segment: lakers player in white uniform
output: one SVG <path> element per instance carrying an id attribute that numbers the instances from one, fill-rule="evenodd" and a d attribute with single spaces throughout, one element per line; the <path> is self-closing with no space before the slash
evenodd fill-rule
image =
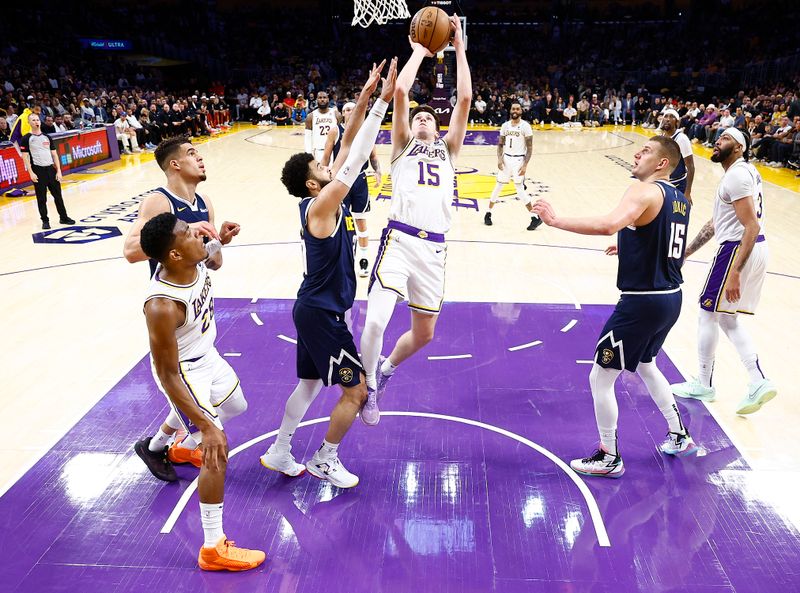
<path id="1" fill-rule="evenodd" d="M 695 380 L 671 386 L 675 395 L 712 402 L 717 396 L 712 382 L 715 355 L 720 326 L 734 345 L 748 373 L 750 381 L 747 394 L 736 408 L 736 414 L 751 414 L 777 395 L 776 388 L 763 373 L 752 337 L 740 321 L 740 314 L 753 315 L 759 302 L 766 271 L 768 249 L 764 233 L 764 211 L 762 181 L 759 173 L 747 160 L 749 138 L 736 128 L 729 128 L 722 133 L 715 144 L 711 160 L 722 164 L 725 172 L 717 188 L 712 219 L 706 224 L 688 247 L 686 253 L 687 258 L 715 236 L 720 246 L 710 268 L 700 300 L 700 312 L 698 332 L 699 377 Z"/>
<path id="2" fill-rule="evenodd" d="M 388 224 L 383 233 L 370 282 L 367 316 L 360 345 L 366 377 L 368 397 L 360 416 L 367 425 L 375 425 L 379 420 L 378 401 L 396 367 L 431 341 L 444 296 L 446 246 L 444 237 L 450 227 L 451 217 L 450 204 L 454 195 L 455 179 L 454 162 L 463 146 L 472 94 L 472 84 L 459 19 L 450 16 L 457 67 L 457 99 L 445 138 L 440 138 L 436 113 L 429 106 L 418 106 L 409 114 L 409 92 L 423 59 L 432 55 L 425 47 L 412 42 L 412 55 L 398 76 L 394 94 L 394 108 L 392 120 L 392 157 L 391 174 L 393 189 Z M 407 300 L 411 313 L 411 328 L 400 337 L 388 358 L 379 360 L 385 331 L 398 300 Z"/>
<path id="3" fill-rule="evenodd" d="M 527 167 L 532 155 L 532 138 L 533 134 L 530 124 L 521 118 L 522 110 L 520 103 L 512 103 L 510 110 L 510 120 L 505 122 L 501 127 L 497 150 L 498 164 L 498 172 L 495 186 L 491 195 L 489 205 L 489 211 L 485 213 L 484 222 L 488 227 L 493 224 L 491 210 L 498 199 L 502 187 L 510 181 L 514 183 L 516 190 L 516 198 L 524 201 L 526 207 L 530 213 L 533 209 L 531 198 L 524 188 L 524 180 Z M 527 230 L 534 230 L 543 223 L 538 216 L 533 214 Z"/>
<path id="4" fill-rule="evenodd" d="M 336 108 L 330 109 L 328 92 L 320 91 L 317 96 L 318 108 L 307 115 L 305 122 L 305 151 L 313 155 L 316 160 L 327 166 L 329 162 L 323 162 L 322 160 L 328 133 L 337 127 L 338 123 Z"/>
<path id="5" fill-rule="evenodd" d="M 187 438 L 202 444 L 203 454 L 198 487 L 204 542 L 197 561 L 201 569 L 238 571 L 253 569 L 264 561 L 265 554 L 261 551 L 236 548 L 225 536 L 222 525 L 223 500 L 228 448 L 223 426 L 227 420 L 244 412 L 247 404 L 235 373 L 214 347 L 216 332 L 213 291 L 208 270 L 203 262 L 208 256 L 201 231 L 194 229 L 171 213 L 161 213 L 150 220 L 141 228 L 140 243 L 144 252 L 159 263 L 145 299 L 144 310 L 149 334 L 153 375 L 189 434 Z M 170 465 L 165 456 L 160 458 L 143 457 L 154 474 L 163 479 L 169 478 Z M 146 441 L 136 443 L 136 454 L 148 453 Z"/>

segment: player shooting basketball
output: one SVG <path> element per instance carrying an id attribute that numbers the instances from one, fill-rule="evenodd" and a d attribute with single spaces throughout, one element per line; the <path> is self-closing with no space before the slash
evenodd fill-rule
<path id="1" fill-rule="evenodd" d="M 418 351 L 433 339 L 436 322 L 443 303 L 446 253 L 445 236 L 451 224 L 450 204 L 455 184 L 455 162 L 464 142 L 472 96 L 471 77 L 459 18 L 454 15 L 449 18 L 457 64 L 457 99 L 446 137 L 440 137 L 438 116 L 430 106 L 420 105 L 409 114 L 409 92 L 424 58 L 433 56 L 430 50 L 410 39 L 412 54 L 398 76 L 394 94 L 394 108 L 392 122 L 392 173 L 393 191 L 388 225 L 383 233 L 370 283 L 367 316 L 361 342 L 361 347 L 368 393 L 367 401 L 361 413 L 362 421 L 371 426 L 379 422 L 378 401 L 397 366 Z M 380 357 L 384 333 L 398 300 L 407 300 L 411 313 L 411 328 L 400 337 L 388 358 Z"/>

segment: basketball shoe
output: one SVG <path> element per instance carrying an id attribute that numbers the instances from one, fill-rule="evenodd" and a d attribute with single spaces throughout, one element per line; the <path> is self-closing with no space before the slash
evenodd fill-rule
<path id="1" fill-rule="evenodd" d="M 201 547 L 198 558 L 198 564 L 201 569 L 209 571 L 245 571 L 255 568 L 264 562 L 266 556 L 263 551 L 235 547 L 234 542 L 222 537 L 213 548 Z"/>
<path id="2" fill-rule="evenodd" d="M 188 463 L 199 469 L 202 465 L 202 450 L 199 446 L 193 449 L 184 448 L 179 446 L 179 443 L 183 441 L 182 439 L 173 443 L 169 448 L 167 454 L 168 459 L 174 464 L 184 464 Z"/>
<path id="3" fill-rule="evenodd" d="M 359 413 L 359 416 L 364 424 L 368 426 L 373 426 L 378 424 L 380 419 L 380 411 L 377 404 L 377 399 L 376 390 L 367 386 L 367 398 Z"/>
<path id="4" fill-rule="evenodd" d="M 670 385 L 673 394 L 681 398 L 694 399 L 707 402 L 713 402 L 716 398 L 715 387 L 705 387 L 698 379 L 692 379 L 694 380 Z"/>
<path id="5" fill-rule="evenodd" d="M 532 231 L 537 229 L 543 222 L 541 218 L 537 216 L 532 216 L 531 221 L 528 227 L 527 226 L 527 230 Z"/>
<path id="6" fill-rule="evenodd" d="M 766 378 L 754 383 L 750 383 L 748 387 L 748 394 L 739 404 L 736 410 L 737 414 L 745 415 L 753 413 L 757 411 L 766 403 L 772 399 L 777 395 L 777 388 Z"/>
<path id="7" fill-rule="evenodd" d="M 347 470 L 338 458 L 338 455 L 331 457 L 322 457 L 318 450 L 306 464 L 306 468 L 310 474 L 322 480 L 326 480 L 335 486 L 342 488 L 351 488 L 356 486 L 359 482 L 359 477 Z"/>
<path id="8" fill-rule="evenodd" d="M 486 212 L 484 218 L 484 224 L 487 226 L 491 226 L 493 225 L 492 218 L 492 213 L 490 212 Z"/>
<path id="9" fill-rule="evenodd" d="M 304 465 L 296 462 L 291 452 L 291 447 L 285 451 L 279 451 L 275 443 L 273 443 L 265 454 L 260 457 L 261 465 L 270 470 L 279 472 L 291 477 L 301 476 L 306 470 Z"/>
<path id="10" fill-rule="evenodd" d="M 161 480 L 169 482 L 177 481 L 178 477 L 172 464 L 168 458 L 166 447 L 159 451 L 154 452 L 149 450 L 150 441 L 152 437 L 148 437 L 135 443 L 134 450 L 154 476 Z"/>
<path id="11" fill-rule="evenodd" d="M 613 455 L 600 448 L 594 454 L 586 458 L 571 460 L 570 467 L 578 473 L 589 476 L 611 478 L 620 478 L 625 473 L 623 462 L 619 454 Z"/>
<path id="12" fill-rule="evenodd" d="M 700 449 L 697 445 L 686 430 L 685 434 L 672 432 L 667 432 L 667 439 L 659 446 L 659 450 L 665 454 L 681 457 L 690 455 L 695 453 Z"/>

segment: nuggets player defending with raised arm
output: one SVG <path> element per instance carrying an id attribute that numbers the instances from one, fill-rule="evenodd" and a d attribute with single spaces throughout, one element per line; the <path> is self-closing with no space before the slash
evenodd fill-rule
<path id="1" fill-rule="evenodd" d="M 532 209 L 531 197 L 524 188 L 524 180 L 528 165 L 532 155 L 532 129 L 529 123 L 521 118 L 522 109 L 520 104 L 515 102 L 511 105 L 510 114 L 511 119 L 502 125 L 497 149 L 498 169 L 497 181 L 490 198 L 489 209 L 484 218 L 484 224 L 490 227 L 493 223 L 491 210 L 497 201 L 502 187 L 510 181 L 514 183 L 516 190 L 516 198 L 524 201 L 526 207 L 530 213 Z M 534 214 L 526 230 L 534 230 L 541 225 L 541 219 Z"/>
<path id="2" fill-rule="evenodd" d="M 368 258 L 369 237 L 367 229 L 366 215 L 371 209 L 366 172 L 367 165 L 366 161 L 362 168 L 362 172 L 352 186 L 343 203 L 350 211 L 355 221 L 358 240 L 358 253 L 357 259 L 359 276 L 365 278 L 369 275 Z M 356 104 L 348 101 L 342 108 L 342 115 L 344 119 L 344 124 L 340 124 L 331 130 L 327 137 L 324 153 L 321 162 L 331 162 L 332 159 L 336 159 L 341 149 L 341 142 L 344 135 L 344 130 L 350 120 Z M 373 146 L 369 161 L 373 168 L 373 174 L 376 186 L 380 188 L 381 180 L 381 172 L 380 165 L 375 148 Z"/>
<path id="3" fill-rule="evenodd" d="M 392 59 L 381 93 L 364 122 L 367 104 L 376 87 L 385 61 L 373 68 L 360 96 L 342 143 L 343 147 L 332 168 L 323 165 L 304 152 L 293 155 L 284 166 L 281 179 L 290 194 L 300 198 L 300 220 L 305 263 L 303 280 L 293 310 L 293 318 L 297 332 L 297 386 L 289 398 L 276 440 L 260 459 L 266 468 L 292 476 L 300 475 L 306 468 L 313 475 L 341 488 L 351 488 L 358 484 L 359 478 L 345 468 L 339 459 L 338 448 L 367 397 L 361 363 L 347 320 L 355 298 L 356 282 L 354 267 L 355 227 L 350 212 L 341 204 L 357 178 L 374 145 L 382 121 L 394 92 L 397 59 Z M 341 397 L 334 408 L 324 441 L 306 465 L 296 463 L 291 453 L 291 439 L 298 425 L 323 385 L 341 385 Z"/>
<path id="4" fill-rule="evenodd" d="M 671 386 L 674 393 L 681 397 L 713 402 L 716 394 L 712 382 L 715 355 L 720 326 L 735 347 L 748 373 L 750 381 L 747 392 L 736 408 L 736 414 L 749 414 L 758 410 L 777 395 L 777 389 L 765 376 L 760 365 L 756 347 L 749 333 L 739 320 L 739 314 L 753 315 L 759 302 L 766 271 L 768 251 L 764 233 L 764 211 L 761 175 L 747 160 L 749 138 L 736 128 L 727 128 L 715 143 L 711 159 L 721 164 L 725 171 L 717 189 L 712 219 L 705 225 L 687 249 L 687 256 L 694 253 L 715 235 L 720 245 L 712 264 L 700 300 L 700 312 L 698 330 L 699 377 L 695 380 Z"/>
<path id="5" fill-rule="evenodd" d="M 668 425 L 667 439 L 659 446 L 662 453 L 684 457 L 699 450 L 683 424 L 668 382 L 656 365 L 655 358 L 680 313 L 682 299 L 680 285 L 690 207 L 684 195 L 669 182 L 669 176 L 681 158 L 679 147 L 675 141 L 664 136 L 650 138 L 634 157 L 633 175 L 637 180 L 626 192 L 617 207 L 606 216 L 579 218 L 558 218 L 548 202 L 538 199 L 533 208 L 549 226 L 587 235 L 608 235 L 618 233 L 617 244 L 608 248 L 606 254 L 619 256 L 617 285 L 623 294 L 601 332 L 595 351 L 595 360 L 589 376 L 600 440 L 598 451 L 588 457 L 570 461 L 571 468 L 584 475 L 619 479 L 625 471 L 617 444 L 618 407 L 613 385 L 623 370 L 638 373 Z"/>
<path id="6" fill-rule="evenodd" d="M 327 166 L 332 163 L 328 162 L 322 162 L 327 136 L 338 124 L 338 120 L 335 108 L 331 109 L 327 92 L 320 91 L 317 96 L 318 108 L 307 115 L 305 122 L 305 151 L 313 155 L 316 160 Z"/>
<path id="7" fill-rule="evenodd" d="M 457 67 L 457 100 L 446 137 L 440 138 L 436 113 L 429 106 L 418 106 L 409 114 L 409 92 L 423 59 L 432 55 L 424 46 L 411 42 L 413 53 L 399 75 L 394 95 L 395 102 L 392 120 L 392 158 L 391 175 L 393 187 L 388 226 L 384 230 L 370 282 L 367 316 L 361 342 L 361 349 L 367 380 L 368 398 L 360 417 L 368 426 L 379 422 L 378 400 L 397 366 L 431 341 L 444 296 L 446 246 L 445 233 L 449 230 L 451 218 L 450 206 L 455 184 L 454 162 L 463 146 L 472 94 L 472 84 L 459 18 L 450 16 Z M 411 328 L 401 336 L 387 359 L 379 358 L 383 343 L 383 336 L 397 301 L 407 299 L 411 312 Z"/>

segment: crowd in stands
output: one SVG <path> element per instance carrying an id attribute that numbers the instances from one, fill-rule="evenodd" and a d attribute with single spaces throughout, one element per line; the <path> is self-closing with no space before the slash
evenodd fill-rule
<path id="1" fill-rule="evenodd" d="M 325 89 L 338 107 L 356 94 L 371 62 L 397 53 L 397 40 L 405 38 L 405 23 L 385 25 L 383 29 L 350 27 L 348 11 L 320 2 L 309 15 L 315 31 L 297 44 L 298 28 L 286 26 L 297 10 L 271 4 L 271 18 L 263 18 L 263 7 L 258 2 L 229 12 L 211 12 L 213 3 L 179 13 L 179 24 L 164 28 L 162 18 L 175 7 L 152 2 L 144 12 L 125 5 L 106 6 L 105 12 L 87 10 L 82 23 L 66 21 L 44 40 L 11 32 L 0 55 L 0 142 L 25 107 L 40 109 L 45 131 L 60 131 L 100 124 L 114 124 L 124 151 L 135 152 L 173 134 L 211 135 L 233 120 L 282 126 L 300 123 L 316 106 L 315 93 Z M 511 102 L 520 102 L 526 119 L 536 124 L 591 126 L 628 123 L 654 129 L 665 107 L 678 109 L 685 132 L 698 142 L 710 143 L 731 124 L 752 132 L 755 157 L 775 166 L 797 162 L 798 77 L 791 71 L 752 83 L 747 76 L 762 61 L 800 48 L 800 30 L 791 28 L 775 37 L 771 15 L 752 7 L 736 11 L 724 3 L 697 4 L 689 18 L 663 13 L 658 19 L 627 22 L 607 18 L 593 23 L 565 13 L 560 20 L 541 11 L 540 3 L 515 2 L 500 11 L 493 4 L 472 8 L 467 33 L 474 92 L 472 122 L 498 125 L 507 119 Z M 178 75 L 77 47 L 75 40 L 88 28 L 133 40 L 134 46 L 174 59 L 190 54 L 203 68 L 178 68 Z M 412 89 L 412 99 L 424 104 L 433 96 L 433 71 L 419 77 Z M 10 8 L 9 17 L 47 22 L 41 7 Z M 779 1 L 787 19 L 799 9 Z M 708 19 L 714 17 L 715 35 L 708 35 Z M 737 51 L 731 51 L 729 39 L 738 37 Z M 679 43 L 675 39 L 703 39 L 696 43 Z"/>

